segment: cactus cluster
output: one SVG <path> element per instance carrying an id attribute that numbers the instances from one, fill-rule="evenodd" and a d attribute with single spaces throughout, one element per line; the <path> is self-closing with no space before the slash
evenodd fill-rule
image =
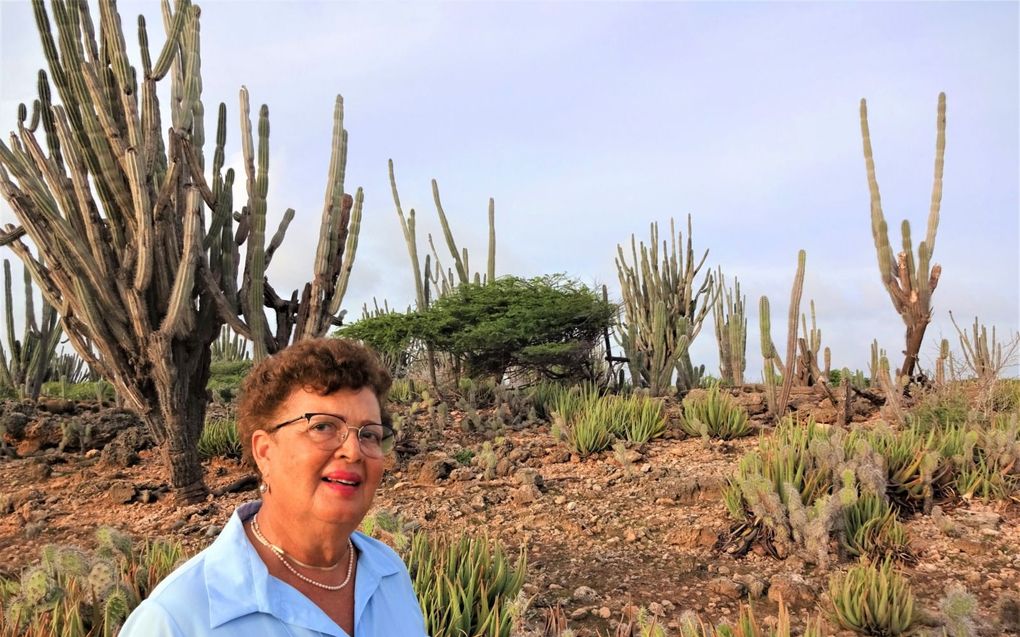
<path id="1" fill-rule="evenodd" d="M 242 336 L 233 332 L 228 326 L 222 326 L 219 338 L 212 343 L 211 350 L 212 362 L 234 362 L 248 360 L 250 359 L 250 353 L 248 350 L 248 341 Z"/>
<path id="2" fill-rule="evenodd" d="M 181 543 L 154 540 L 135 547 L 129 537 L 107 526 L 96 531 L 97 549 L 90 555 L 75 547 L 49 545 L 43 548 L 40 563 L 26 569 L 18 580 L 6 582 L 0 588 L 0 637 L 58 635 L 69 637 L 90 637 L 96 635 L 115 635 L 129 614 L 159 582 L 185 559 Z"/>
<path id="3" fill-rule="evenodd" d="M 653 395 L 660 396 L 671 392 L 674 374 L 678 391 L 685 392 L 699 385 L 705 366 L 694 367 L 689 354 L 689 347 L 699 332 L 713 301 L 713 273 L 708 271 L 699 287 L 695 288 L 695 281 L 708 256 L 707 249 L 700 259 L 696 259 L 691 236 L 691 219 L 688 215 L 686 248 L 681 254 L 683 235 L 675 230 L 674 220 L 670 220 L 670 240 L 660 246 L 658 224 L 651 224 L 649 245 L 641 241 L 639 250 L 635 237 L 631 235 L 631 258 L 629 262 L 622 246 L 618 245 L 616 263 L 623 300 L 624 317 L 620 324 L 620 337 L 634 385 L 649 388 Z"/>
<path id="4" fill-rule="evenodd" d="M 733 289 L 727 288 L 721 268 L 719 267 L 715 284 L 713 311 L 713 316 L 719 352 L 721 381 L 732 386 L 743 386 L 746 366 L 746 349 L 747 321 L 745 309 L 746 295 L 741 295 L 740 282 L 734 277 Z"/>
<path id="5" fill-rule="evenodd" d="M 9 260 L 3 259 L 5 316 L 8 351 L 0 343 L 0 389 L 5 388 L 22 398 L 38 399 L 44 381 L 54 375 L 57 362 L 56 349 L 62 334 L 56 310 L 44 296 L 40 321 L 36 321 L 32 280 L 28 269 L 24 269 L 25 304 L 24 330 L 22 340 L 17 340 L 15 333 L 11 269 Z"/>

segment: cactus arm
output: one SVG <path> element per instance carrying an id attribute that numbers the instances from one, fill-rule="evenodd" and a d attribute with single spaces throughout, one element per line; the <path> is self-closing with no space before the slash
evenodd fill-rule
<path id="1" fill-rule="evenodd" d="M 495 221 L 495 210 L 494 199 L 490 197 L 488 208 L 488 218 L 489 232 L 488 253 L 487 272 L 486 279 L 488 283 L 495 281 L 495 266 L 496 244 Z"/>
<path id="2" fill-rule="evenodd" d="M 945 137 L 946 123 L 946 96 L 944 92 L 940 92 L 938 100 L 936 125 L 937 129 L 933 184 L 926 236 L 924 243 L 928 246 L 929 257 L 934 254 L 935 242 L 939 218 L 943 187 L 944 158 L 946 141 Z"/>
<path id="3" fill-rule="evenodd" d="M 356 192 L 349 224 L 349 230 L 345 247 L 343 251 L 343 259 L 335 291 L 329 304 L 327 312 L 329 316 L 335 316 L 339 311 L 347 290 L 356 254 L 360 232 L 364 197 L 362 188 L 359 187 Z M 323 325 L 323 330 L 329 325 Z"/>
<path id="4" fill-rule="evenodd" d="M 388 162 L 389 175 L 392 195 L 411 263 L 415 286 L 417 311 L 424 311 L 427 307 L 425 291 L 425 281 L 422 276 L 418 253 L 416 238 L 416 229 L 415 210 L 411 208 L 406 219 L 401 205 L 395 177 L 393 160 L 391 158 Z"/>
<path id="5" fill-rule="evenodd" d="M 782 390 L 779 399 L 778 407 L 781 415 L 785 413 L 793 383 L 793 371 L 795 363 L 797 335 L 797 320 L 803 288 L 803 284 L 805 272 L 806 252 L 801 249 L 798 254 L 798 264 L 791 293 L 788 327 L 787 354 L 785 368 L 788 373 L 784 374 Z"/>
<path id="6" fill-rule="evenodd" d="M 274 253 L 281 245 L 287 230 L 295 215 L 294 209 L 288 208 L 285 213 L 265 252 L 265 263 L 266 269 L 270 264 Z"/>
<path id="7" fill-rule="evenodd" d="M 446 216 L 441 201 L 437 181 L 433 178 L 432 183 L 433 198 L 447 245 L 452 255 L 460 284 L 468 283 L 470 279 L 456 244 Z"/>
<path id="8" fill-rule="evenodd" d="M 183 29 L 188 12 L 189 0 L 178 0 L 176 4 L 176 10 L 167 33 L 166 41 L 155 64 L 147 74 L 152 80 L 157 81 L 163 78 L 170 69 L 175 56 L 178 50 L 178 40 Z"/>

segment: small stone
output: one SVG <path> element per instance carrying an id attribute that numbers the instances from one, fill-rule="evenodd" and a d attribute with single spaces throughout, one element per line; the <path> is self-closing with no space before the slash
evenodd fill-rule
<path id="1" fill-rule="evenodd" d="M 91 459 L 96 457 L 100 455 L 100 450 L 93 448 L 86 451 L 84 455 L 85 459 Z"/>
<path id="2" fill-rule="evenodd" d="M 208 538 L 212 538 L 216 536 L 221 532 L 223 526 L 212 524 L 207 527 L 203 535 Z"/>
<path id="3" fill-rule="evenodd" d="M 535 469 L 526 467 L 518 470 L 514 476 L 514 480 L 521 485 L 533 485 L 541 489 L 544 485 L 544 481 L 540 473 Z"/>
<path id="4" fill-rule="evenodd" d="M 499 477 L 504 477 L 509 476 L 513 469 L 513 464 L 506 458 L 500 458 L 495 467 L 495 474 Z"/>
<path id="5" fill-rule="evenodd" d="M 768 588 L 768 599 L 777 603 L 782 599 L 787 606 L 797 606 L 809 602 L 813 597 L 813 592 L 803 577 L 797 573 L 783 573 L 772 576 Z"/>
<path id="6" fill-rule="evenodd" d="M 135 498 L 136 492 L 134 485 L 127 483 L 120 483 L 118 484 L 111 485 L 107 493 L 110 500 L 116 503 L 126 504 L 131 502 Z"/>
<path id="7" fill-rule="evenodd" d="M 568 503 L 567 503 L 566 507 L 567 511 L 574 511 L 576 508 L 576 502 L 572 501 Z"/>
<path id="8" fill-rule="evenodd" d="M 554 498 L 554 503 L 557 505 L 562 505 L 567 502 L 566 496 L 560 495 L 559 495 Z"/>
<path id="9" fill-rule="evenodd" d="M 143 489 L 140 493 L 138 498 L 141 503 L 146 504 L 150 504 L 156 501 L 156 498 L 152 491 L 148 489 Z"/>
<path id="10" fill-rule="evenodd" d="M 730 567 L 728 567 L 724 565 L 719 565 L 717 572 L 721 575 L 727 575 L 731 572 L 729 568 Z"/>
<path id="11" fill-rule="evenodd" d="M 453 481 L 462 482 L 469 481 L 475 477 L 474 471 L 467 467 L 461 467 L 452 470 L 449 475 L 449 480 Z"/>
<path id="12" fill-rule="evenodd" d="M 586 603 L 590 603 L 595 601 L 597 597 L 597 594 L 595 590 L 587 586 L 580 586 L 574 590 L 571 598 L 578 602 Z"/>
<path id="13" fill-rule="evenodd" d="M 570 618 L 574 620 L 579 620 L 585 617 L 589 614 L 589 609 L 586 607 L 582 607 L 574 610 L 570 613 Z"/>
<path id="14" fill-rule="evenodd" d="M 598 611 L 598 616 L 604 619 L 609 619 L 612 614 L 611 610 L 606 606 L 602 606 Z"/>
<path id="15" fill-rule="evenodd" d="M 745 591 L 745 587 L 740 583 L 725 577 L 719 577 L 708 582 L 708 590 L 724 598 L 736 600 L 743 598 Z"/>
<path id="16" fill-rule="evenodd" d="M 651 602 L 648 607 L 650 613 L 655 616 L 660 617 L 665 615 L 665 610 L 662 604 L 655 602 Z"/>
<path id="17" fill-rule="evenodd" d="M 624 538 L 626 542 L 631 543 L 637 541 L 638 538 L 636 532 L 632 529 L 627 529 Z"/>
<path id="18" fill-rule="evenodd" d="M 480 511 L 486 509 L 486 504 L 484 496 L 481 494 L 476 494 L 470 501 L 470 506 L 476 511 Z"/>
<path id="19" fill-rule="evenodd" d="M 529 504 L 541 498 L 542 496 L 541 492 L 537 486 L 533 484 L 525 485 L 512 491 L 512 497 L 515 503 L 520 504 Z"/>

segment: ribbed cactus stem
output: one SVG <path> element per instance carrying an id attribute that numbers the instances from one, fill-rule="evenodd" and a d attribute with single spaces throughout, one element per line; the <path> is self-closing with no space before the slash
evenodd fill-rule
<path id="1" fill-rule="evenodd" d="M 495 271 L 496 239 L 495 224 L 495 210 L 494 199 L 490 197 L 488 207 L 488 223 L 489 229 L 488 252 L 487 269 L 486 282 L 490 283 L 494 281 L 496 276 Z"/>
<path id="2" fill-rule="evenodd" d="M 788 328 L 787 351 L 785 369 L 787 373 L 784 375 L 782 388 L 777 406 L 780 417 L 784 414 L 788 405 L 790 393 L 792 388 L 797 344 L 797 323 L 805 273 L 806 253 L 803 249 L 798 252 L 798 264 L 792 288 L 788 322 Z"/>

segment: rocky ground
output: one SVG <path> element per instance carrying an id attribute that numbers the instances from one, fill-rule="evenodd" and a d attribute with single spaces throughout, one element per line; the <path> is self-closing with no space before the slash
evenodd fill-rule
<path id="1" fill-rule="evenodd" d="M 376 508 L 400 519 L 405 532 L 416 530 L 483 533 L 527 554 L 528 634 L 540 634 L 548 609 L 560 605 L 579 635 L 607 634 L 622 617 L 643 606 L 668 627 L 677 627 L 681 613 L 689 609 L 714 622 L 736 617 L 740 604 L 751 598 L 758 618 L 775 618 L 780 595 L 791 608 L 796 627 L 825 607 L 828 577 L 846 563 L 820 570 L 794 557 L 781 561 L 753 551 L 736 559 L 716 547 L 731 526 L 719 492 L 743 453 L 758 444 L 754 437 L 728 443 L 685 439 L 674 426 L 666 437 L 623 453 L 611 451 L 581 460 L 551 436 L 548 424 L 530 424 L 497 432 L 463 433 L 457 425 L 462 415 L 451 410 L 449 426 L 438 432 L 424 414 L 405 417 L 416 423 L 415 452 L 391 467 L 376 497 Z M 254 482 L 234 460 L 214 459 L 207 464 L 207 483 L 215 495 L 199 505 L 178 506 L 168 494 L 167 477 L 130 413 L 50 400 L 37 406 L 9 402 L 0 406 L 0 420 L 8 430 L 0 458 L 0 572 L 11 576 L 38 557 L 41 546 L 52 543 L 92 546 L 95 527 L 110 524 L 138 537 L 174 536 L 195 552 L 210 542 L 237 505 L 255 497 Z M 952 582 L 960 583 L 978 597 L 977 635 L 1020 634 L 1020 504 L 946 502 L 931 515 L 905 521 L 918 561 L 905 569 L 920 604 L 923 629 L 941 635 L 938 601 Z M 795 404 L 803 413 L 815 409 L 823 422 L 826 407 L 818 397 L 805 394 Z M 495 467 L 486 472 L 480 459 L 486 441 L 497 456 Z M 740 396 L 753 413 L 761 413 L 761 397 L 753 392 Z M 864 405 L 854 419 L 865 420 L 876 416 Z"/>

